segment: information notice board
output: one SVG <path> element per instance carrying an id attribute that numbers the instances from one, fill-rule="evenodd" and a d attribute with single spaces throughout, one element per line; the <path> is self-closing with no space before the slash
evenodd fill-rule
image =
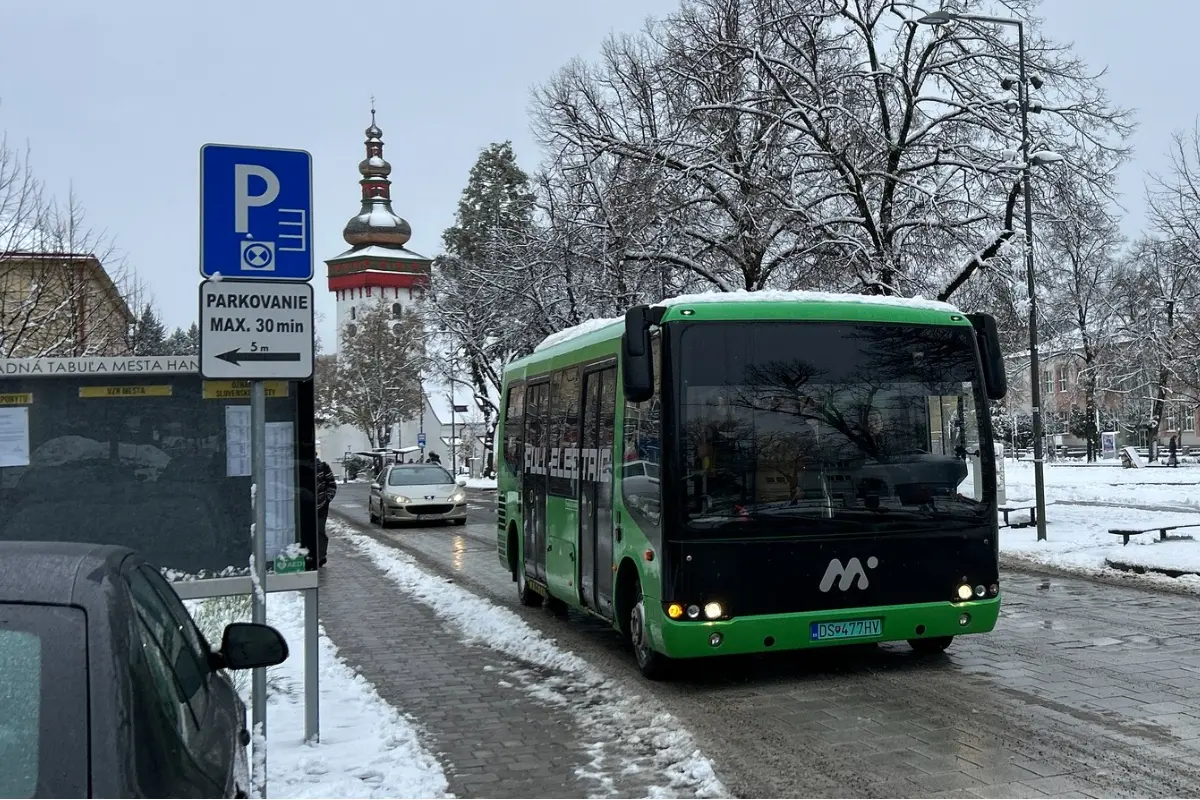
<path id="1" fill-rule="evenodd" d="M 130 546 L 158 565 L 181 575 L 208 577 L 248 574 L 252 544 L 250 386 L 244 381 L 203 381 L 197 357 L 0 359 L 0 540 L 71 540 Z M 294 553 L 297 545 L 316 551 L 316 479 L 312 381 L 293 383 L 267 381 L 266 480 L 268 568 L 277 556 Z M 306 568 L 316 569 L 315 560 L 309 557 Z"/>

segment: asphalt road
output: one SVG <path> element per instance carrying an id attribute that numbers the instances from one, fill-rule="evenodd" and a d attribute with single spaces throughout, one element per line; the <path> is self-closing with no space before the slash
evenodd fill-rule
<path id="1" fill-rule="evenodd" d="M 513 583 L 496 556 L 495 493 L 471 491 L 467 526 L 390 529 L 368 526 L 365 484 L 340 486 L 333 508 L 341 517 L 415 557 L 424 567 L 512 610 L 631 689 L 655 696 L 692 732 L 732 793 L 741 796 L 1151 797 L 1200 796 L 1200 598 L 1005 571 L 1001 620 L 993 634 L 957 639 L 945 656 L 916 659 L 906 645 L 866 646 L 819 652 L 704 660 L 668 684 L 645 682 L 614 631 L 575 612 L 565 622 L 545 610 L 520 607 Z"/>

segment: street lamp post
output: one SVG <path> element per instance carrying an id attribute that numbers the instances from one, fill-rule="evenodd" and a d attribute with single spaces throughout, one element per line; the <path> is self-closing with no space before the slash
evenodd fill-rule
<path id="1" fill-rule="evenodd" d="M 1018 104 L 1020 112 L 1022 171 L 1025 225 L 1025 250 L 1027 289 L 1029 304 L 1029 329 L 1031 410 L 1034 446 L 1034 467 L 1037 540 L 1046 540 L 1043 436 L 1037 330 L 1037 305 L 1034 273 L 1032 200 L 1030 186 L 1035 157 L 1030 154 L 1031 144 L 1028 122 L 1030 106 L 1030 79 L 1027 75 L 1024 24 L 1020 19 L 958 13 L 943 9 L 927 15 L 917 20 L 919 24 L 942 25 L 956 20 L 990 23 L 1016 27 L 1018 35 Z M 1059 157 L 1045 154 L 1039 163 L 1055 162 Z M 1041 78 L 1032 77 L 1035 87 L 1041 87 Z"/>

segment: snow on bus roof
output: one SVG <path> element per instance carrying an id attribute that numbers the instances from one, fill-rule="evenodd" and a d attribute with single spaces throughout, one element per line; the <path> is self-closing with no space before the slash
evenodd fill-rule
<path id="1" fill-rule="evenodd" d="M 557 332 L 550 335 L 534 348 L 535 352 L 543 350 L 603 328 L 615 323 L 624 321 L 622 316 L 612 318 L 599 318 L 588 320 L 580 324 Z"/>
<path id="2" fill-rule="evenodd" d="M 918 297 L 911 298 L 891 296 L 853 294 L 843 294 L 827 292 L 766 290 L 752 291 L 739 290 L 735 292 L 716 291 L 676 296 L 659 301 L 651 306 L 664 307 L 719 302 L 788 302 L 857 303 L 896 307 L 904 307 L 951 313 L 961 313 L 959 309 L 947 303 Z M 534 348 L 535 352 L 555 346 L 623 321 L 623 317 L 592 319 L 550 335 Z"/>
<path id="3" fill-rule="evenodd" d="M 763 290 L 753 292 L 742 290 L 735 292 L 717 291 L 677 296 L 665 299 L 652 305 L 664 307 L 715 302 L 743 301 L 768 302 L 789 302 L 858 303 L 889 306 L 898 306 L 943 312 L 960 313 L 959 309 L 944 302 L 917 297 L 911 298 L 892 296 L 834 293 L 830 292 Z"/>

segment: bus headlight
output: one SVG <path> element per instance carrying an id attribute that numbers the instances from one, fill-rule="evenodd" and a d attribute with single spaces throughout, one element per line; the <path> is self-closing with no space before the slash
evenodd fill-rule
<path id="1" fill-rule="evenodd" d="M 680 604 L 676 603 L 670 603 L 667 609 L 667 614 L 672 620 L 678 619 L 683 616 L 684 610 Z"/>
<path id="2" fill-rule="evenodd" d="M 956 594 L 959 600 L 964 601 L 970 600 L 973 595 L 972 587 L 968 583 L 963 583 L 958 586 Z"/>
<path id="3" fill-rule="evenodd" d="M 986 591 L 985 587 L 981 584 L 976 586 L 974 590 L 974 593 L 977 598 L 984 598 Z"/>
<path id="4" fill-rule="evenodd" d="M 714 602 L 709 602 L 704 607 L 704 613 L 706 618 L 710 620 L 715 620 L 722 616 L 723 612 L 723 609 L 720 603 Z"/>
<path id="5" fill-rule="evenodd" d="M 698 618 L 700 614 L 700 608 L 696 605 L 692 604 L 687 607 L 687 614 L 688 618 L 693 620 Z"/>

